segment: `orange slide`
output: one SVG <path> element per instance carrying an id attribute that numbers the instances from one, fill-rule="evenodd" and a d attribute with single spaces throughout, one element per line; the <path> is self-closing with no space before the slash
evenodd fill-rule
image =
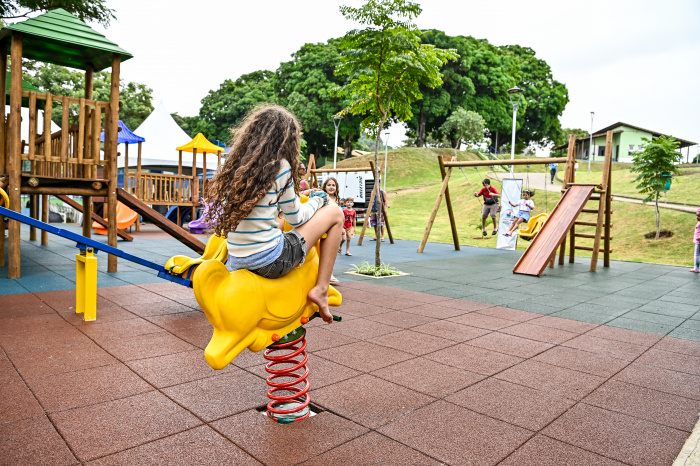
<path id="1" fill-rule="evenodd" d="M 125 205 L 118 201 L 117 202 L 116 212 L 117 214 L 117 230 L 124 230 L 130 227 L 138 218 L 138 214 Z M 96 222 L 93 222 L 92 226 L 96 234 L 107 235 L 108 231 L 103 226 Z M 108 221 L 107 216 L 104 220 Z"/>

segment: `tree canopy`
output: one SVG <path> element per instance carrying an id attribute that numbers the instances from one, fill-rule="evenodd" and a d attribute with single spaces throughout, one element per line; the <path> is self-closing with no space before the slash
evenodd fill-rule
<path id="1" fill-rule="evenodd" d="M 483 141 L 484 137 L 485 123 L 484 119 L 477 113 L 472 111 L 468 111 L 461 107 L 459 107 L 449 116 L 441 128 L 453 141 L 453 146 L 456 156 L 457 150 L 463 141 L 467 144 Z"/>
<path id="2" fill-rule="evenodd" d="M 112 19 L 116 19 L 114 11 L 106 6 L 106 0 L 2 0 L 0 3 L 0 19 L 14 19 L 26 17 L 33 13 L 47 11 L 59 8 L 63 9 L 74 15 L 84 22 L 96 22 L 106 27 L 108 27 Z"/>

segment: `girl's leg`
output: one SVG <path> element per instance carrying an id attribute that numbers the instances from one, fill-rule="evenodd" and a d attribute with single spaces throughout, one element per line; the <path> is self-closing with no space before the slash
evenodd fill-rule
<path id="1" fill-rule="evenodd" d="M 332 323 L 332 316 L 328 308 L 328 288 L 337 254 L 337 246 L 339 245 L 344 223 L 344 215 L 341 209 L 335 205 L 327 205 L 318 210 L 308 222 L 295 229 L 304 237 L 309 248 L 313 247 L 321 238 L 323 234 L 327 234 L 327 238 L 321 241 L 318 278 L 315 286 L 308 294 L 308 298 L 319 307 L 319 311 L 324 321 Z"/>
<path id="2" fill-rule="evenodd" d="M 700 271 L 700 244 L 695 244 L 695 255 L 694 266 L 694 270 Z"/>

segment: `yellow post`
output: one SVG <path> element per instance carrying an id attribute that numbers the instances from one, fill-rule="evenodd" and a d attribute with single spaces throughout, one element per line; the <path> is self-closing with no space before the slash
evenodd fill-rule
<path id="1" fill-rule="evenodd" d="M 76 255 L 76 313 L 83 313 L 84 321 L 92 321 L 96 320 L 96 299 L 97 277 L 97 258 L 95 257 L 93 248 L 88 247 Z"/>

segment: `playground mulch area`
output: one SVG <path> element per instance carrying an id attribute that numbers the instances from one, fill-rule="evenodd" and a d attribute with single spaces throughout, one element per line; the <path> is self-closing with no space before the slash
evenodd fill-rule
<path id="1" fill-rule="evenodd" d="M 550 270 L 540 279 L 510 273 L 519 254 L 480 248 L 453 251 L 450 245 L 428 244 L 425 256 L 415 254 L 416 242 L 383 243 L 386 260 L 411 275 L 377 280 L 341 274 L 349 265 L 373 256 L 373 247 L 353 247 L 353 257 L 339 256 L 337 271 L 344 305 L 334 311 L 344 319 L 329 326 L 317 319 L 307 325 L 312 404 L 319 413 L 309 419 L 289 425 L 276 424 L 257 411 L 267 403 L 263 355 L 245 351 L 223 370 L 213 371 L 202 356 L 212 332 L 190 289 L 150 277 L 147 270 L 120 261 L 120 278 L 104 273 L 98 293 L 97 322 L 83 322 L 76 312 L 70 272 L 75 249 L 57 240 L 36 252 L 23 240 L 26 263 L 24 281 L 0 279 L 0 292 L 17 283 L 16 293 L 3 292 L 0 301 L 0 463 L 21 464 L 218 464 L 328 464 L 334 462 L 358 464 L 671 464 L 692 431 L 700 411 L 700 306 L 696 298 L 700 282 L 684 268 L 614 262 L 612 268 L 589 274 L 587 259 Z M 186 252 L 173 239 L 138 239 L 121 247 L 158 256 Z"/>

